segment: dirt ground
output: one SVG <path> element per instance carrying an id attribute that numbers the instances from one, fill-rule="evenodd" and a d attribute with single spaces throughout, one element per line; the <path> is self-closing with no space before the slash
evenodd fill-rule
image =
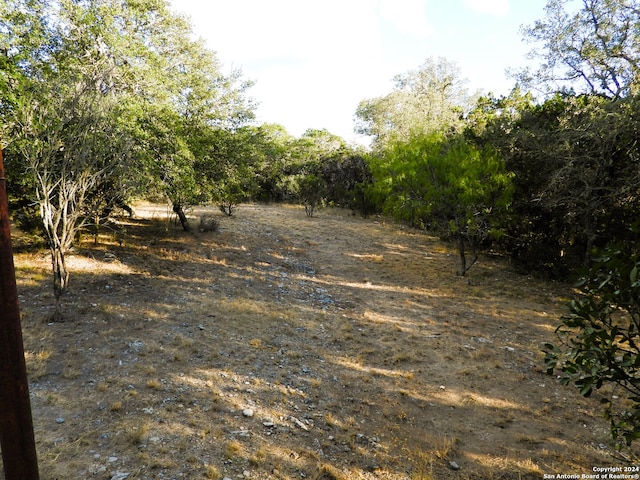
<path id="1" fill-rule="evenodd" d="M 167 207 L 139 203 L 133 219 L 122 219 L 123 234 L 103 234 L 96 245 L 88 237 L 69 258 L 72 274 L 63 323 L 47 323 L 53 302 L 47 251 L 18 253 L 15 257 L 41 479 L 312 479 L 317 480 L 536 479 L 593 473 L 593 468 L 627 465 L 612 449 L 606 421 L 600 417 L 597 398 L 587 400 L 543 373 L 541 343 L 555 340 L 553 332 L 572 292 L 567 286 L 516 275 L 502 259 L 482 258 L 465 279 L 455 275 L 456 258 L 449 246 L 427 235 L 382 218 L 361 219 L 341 210 L 324 209 L 308 219 L 301 207 L 274 205 L 241 205 L 233 218 L 209 209 L 220 225 L 219 231 L 184 233 L 170 221 Z M 194 226 L 206 210 L 192 211 Z"/>

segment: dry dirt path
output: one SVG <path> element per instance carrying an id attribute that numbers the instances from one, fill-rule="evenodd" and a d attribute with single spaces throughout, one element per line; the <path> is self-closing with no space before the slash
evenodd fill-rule
<path id="1" fill-rule="evenodd" d="M 542 478 L 544 474 L 589 474 L 594 466 L 621 465 L 611 454 L 606 423 L 597 415 L 597 400 L 586 401 L 542 372 L 541 342 L 550 340 L 568 297 L 567 288 L 511 273 L 502 261 L 485 258 L 471 270 L 468 280 L 455 276 L 455 256 L 438 240 L 381 218 L 361 219 L 341 210 L 322 210 L 309 219 L 299 207 L 243 205 L 232 219 L 214 211 L 196 210 L 194 216 L 212 212 L 220 222 L 219 232 L 184 234 L 168 221 L 165 207 L 141 204 L 134 220 L 122 220 L 127 232 L 117 239 L 104 235 L 96 246 L 88 239 L 71 258 L 72 284 L 66 299 L 66 322 L 53 324 L 44 322 L 51 302 L 45 253 L 16 255 L 37 440 L 43 479 L 173 479 L 184 478 L 241 479 L 352 479 Z"/>

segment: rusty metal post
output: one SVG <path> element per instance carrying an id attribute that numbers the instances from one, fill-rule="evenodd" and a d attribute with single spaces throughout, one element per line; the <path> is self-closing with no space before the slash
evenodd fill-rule
<path id="1" fill-rule="evenodd" d="M 2 153 L 0 148 L 0 443 L 6 480 L 38 480 L 39 477 L 25 359 L 16 282 L 12 250 L 7 195 Z"/>

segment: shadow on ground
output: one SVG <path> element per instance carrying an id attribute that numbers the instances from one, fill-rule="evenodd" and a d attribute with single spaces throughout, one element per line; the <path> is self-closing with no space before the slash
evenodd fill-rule
<path id="1" fill-rule="evenodd" d="M 70 258 L 73 282 L 65 299 L 65 323 L 47 324 L 51 303 L 46 252 L 20 253 L 16 258 L 37 441 L 42 478 L 112 478 L 119 473 L 142 479 L 168 478 L 337 479 L 534 478 L 553 473 L 588 474 L 593 466 L 621 465 L 611 454 L 606 422 L 599 417 L 597 400 L 587 401 L 542 373 L 540 343 L 550 340 L 569 293 L 565 287 L 515 275 L 498 259 L 483 259 L 466 280 L 455 276 L 455 256 L 438 240 L 381 219 L 360 219 L 338 210 L 324 210 L 312 219 L 295 207 L 244 205 L 233 218 L 220 217 L 220 232 L 181 233 L 165 216 L 166 209 L 143 203 L 132 220 L 123 219 L 124 239 L 102 236 L 97 246 L 87 240 Z"/>

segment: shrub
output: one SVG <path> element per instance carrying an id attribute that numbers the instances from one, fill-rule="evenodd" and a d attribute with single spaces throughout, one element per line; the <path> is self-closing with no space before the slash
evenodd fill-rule
<path id="1" fill-rule="evenodd" d="M 199 232 L 216 232 L 219 227 L 219 223 L 217 219 L 209 215 L 205 215 L 201 217 L 199 228 Z"/>
<path id="2" fill-rule="evenodd" d="M 629 445 L 640 436 L 640 256 L 634 247 L 609 248 L 602 257 L 597 259 L 578 285 L 584 295 L 570 303 L 570 313 L 562 317 L 562 323 L 556 330 L 561 345 L 545 344 L 547 373 L 551 374 L 557 369 L 562 372 L 561 379 L 564 384 L 573 383 L 584 397 L 589 397 L 594 390 L 599 390 L 605 385 L 613 387 L 601 390 L 605 416 L 610 421 L 612 437 L 621 445 Z"/>

